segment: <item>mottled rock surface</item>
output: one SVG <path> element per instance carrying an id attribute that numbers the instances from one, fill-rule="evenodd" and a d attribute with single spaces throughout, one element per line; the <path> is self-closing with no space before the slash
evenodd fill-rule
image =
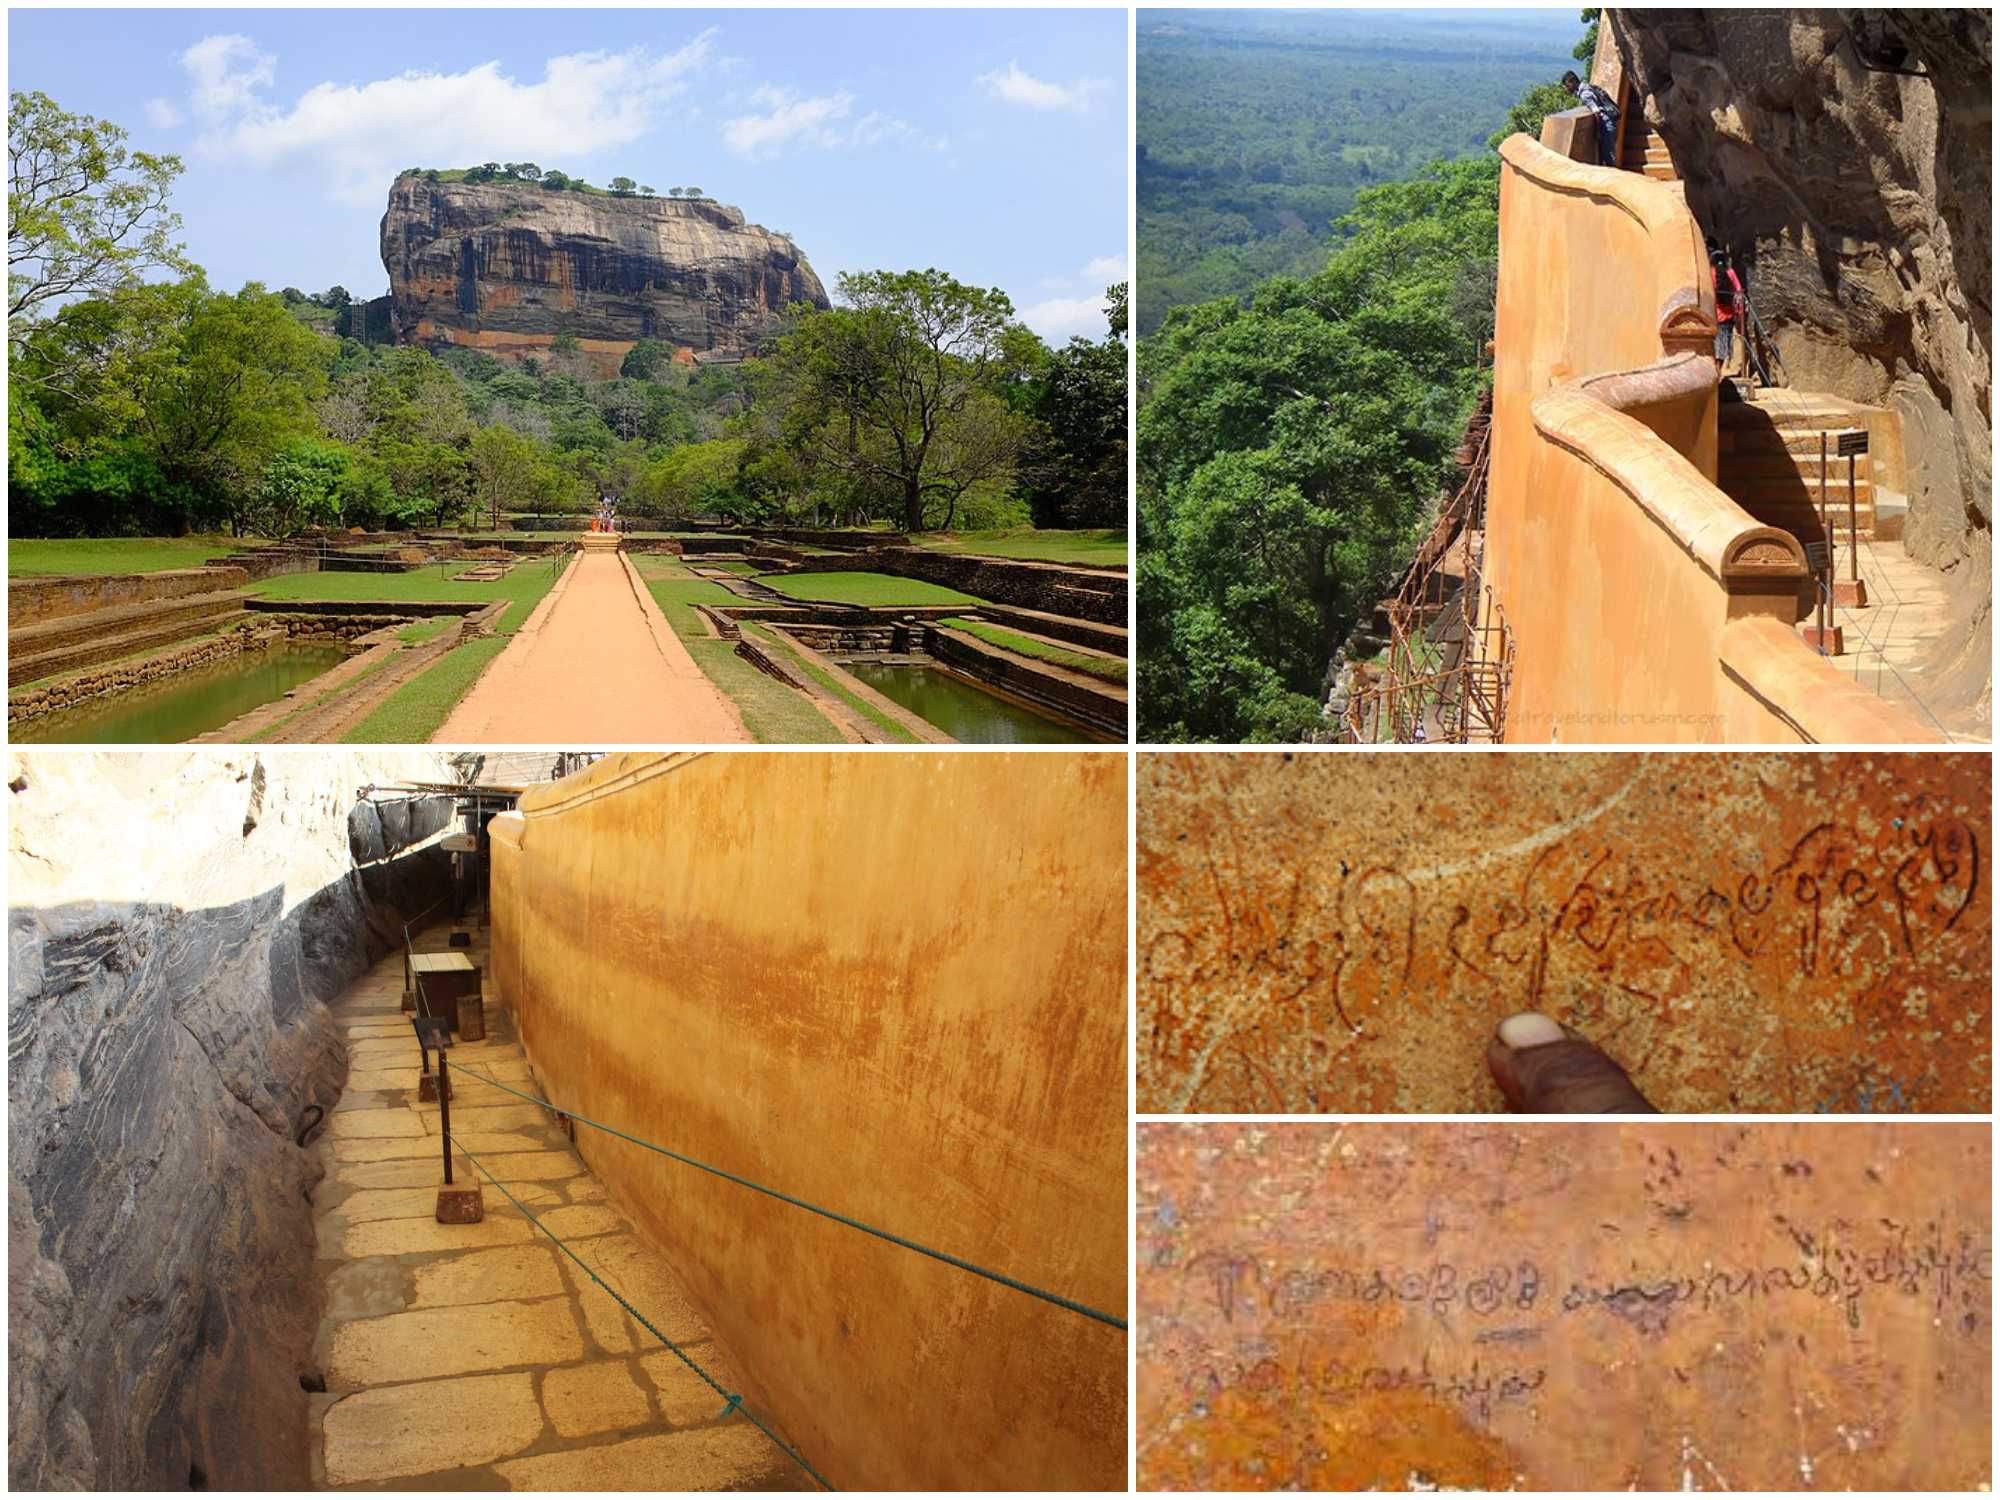
<path id="1" fill-rule="evenodd" d="M 450 803 L 440 799 L 355 810 L 360 780 L 447 775 L 440 757 L 307 754 L 17 754 L 10 775 L 9 1045 L 9 1466 L 11 1488 L 297 1488 L 307 1483 L 305 1375 L 319 1312 L 309 1194 L 318 1173 L 295 1140 L 311 1104 L 332 1110 L 348 1068 L 324 1004 L 400 935 L 400 923 L 444 894 L 449 865 L 437 849 L 411 850 L 445 824 Z"/>
<path id="2" fill-rule="evenodd" d="M 1688 10 L 1608 11 L 1627 75 L 1669 148 L 1696 217 L 1738 254 L 1755 308 L 1776 340 L 1790 385 L 1895 408 L 1901 415 L 1912 488 L 1904 543 L 1914 556 L 1947 572 L 1960 601 L 1958 628 L 1938 643 L 1937 665 L 1953 703 L 1990 700 L 1991 490 L 1991 12 L 1972 10 Z"/>
<path id="3" fill-rule="evenodd" d="M 402 343 L 447 342 L 513 358 L 547 354 L 556 335 L 567 332 L 607 377 L 637 341 L 650 338 L 699 354 L 742 354 L 775 329 L 793 302 L 828 307 L 825 289 L 790 239 L 745 221 L 740 209 L 714 202 L 555 191 L 519 182 L 434 182 L 410 173 L 393 183 L 381 229 L 381 254 L 390 278 L 393 334 Z"/>

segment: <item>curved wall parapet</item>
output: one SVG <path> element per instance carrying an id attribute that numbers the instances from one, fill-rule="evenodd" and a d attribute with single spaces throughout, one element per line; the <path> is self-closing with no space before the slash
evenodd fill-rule
<path id="1" fill-rule="evenodd" d="M 1512 628 L 1517 648 L 1506 734 L 1514 742 L 1900 742 L 1938 739 L 1914 716 L 1858 687 L 1796 634 L 1814 596 L 1808 560 L 1796 538 L 1759 522 L 1717 487 L 1717 381 L 1714 292 L 1702 236 L 1677 184 L 1579 162 L 1521 134 L 1502 144 L 1500 275 L 1496 310 L 1494 432 L 1486 543 L 1486 577 Z"/>

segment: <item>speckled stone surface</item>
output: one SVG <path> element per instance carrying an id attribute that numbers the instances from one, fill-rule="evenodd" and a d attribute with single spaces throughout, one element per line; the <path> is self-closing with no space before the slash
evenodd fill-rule
<path id="1" fill-rule="evenodd" d="M 1141 754 L 1138 781 L 1138 1099 L 1141 1112 L 1485 1112 L 1503 1107 L 1482 1060 L 1493 1025 L 1516 1010 L 1541 1009 L 1606 1049 L 1661 1110 L 1691 1112 L 1985 1112 L 1990 1108 L 1991 906 L 1985 871 L 1991 800 L 1989 761 L 1979 754 L 1316 754 Z"/>
<path id="2" fill-rule="evenodd" d="M 1730 1123 L 1652 1120 L 1642 1124 L 1561 1122 L 1140 1124 L 1136 1170 L 1138 1489 L 1329 1489 L 1970 1491 L 1990 1489 L 1992 1313 L 1989 1127 L 1900 1121 Z"/>

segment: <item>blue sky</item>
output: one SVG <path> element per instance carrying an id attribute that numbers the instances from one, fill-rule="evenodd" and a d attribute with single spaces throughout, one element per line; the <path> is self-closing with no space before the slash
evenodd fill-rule
<path id="1" fill-rule="evenodd" d="M 376 237 L 389 183 L 398 168 L 528 160 L 603 184 L 619 174 L 656 187 L 696 186 L 798 242 L 831 291 L 840 271 L 937 266 L 968 282 L 1001 287 L 1044 338 L 1102 333 L 1101 288 L 1124 275 L 1128 162 L 1125 15 L 1119 10 L 1045 11 L 69 10 L 11 12 L 9 89 L 41 89 L 64 107 L 125 125 L 138 149 L 179 152 L 187 167 L 173 194 L 189 251 L 225 289 L 253 279 L 315 292 L 337 282 L 359 297 L 387 290 Z"/>

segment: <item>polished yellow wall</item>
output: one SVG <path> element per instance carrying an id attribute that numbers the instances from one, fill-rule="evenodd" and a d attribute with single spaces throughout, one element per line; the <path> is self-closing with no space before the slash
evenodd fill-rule
<path id="1" fill-rule="evenodd" d="M 512 1013 L 549 1099 L 672 1148 L 1119 1315 L 1126 1309 L 1126 762 L 1120 754 L 769 754 L 622 756 L 523 798 L 521 813 L 493 825 L 493 984 Z M 1102 1488 L 1126 1483 L 1125 1334 L 579 1126 L 578 1145 L 621 1204 L 670 1258 L 705 1317 L 740 1361 L 746 1395 L 840 1488 Z"/>

